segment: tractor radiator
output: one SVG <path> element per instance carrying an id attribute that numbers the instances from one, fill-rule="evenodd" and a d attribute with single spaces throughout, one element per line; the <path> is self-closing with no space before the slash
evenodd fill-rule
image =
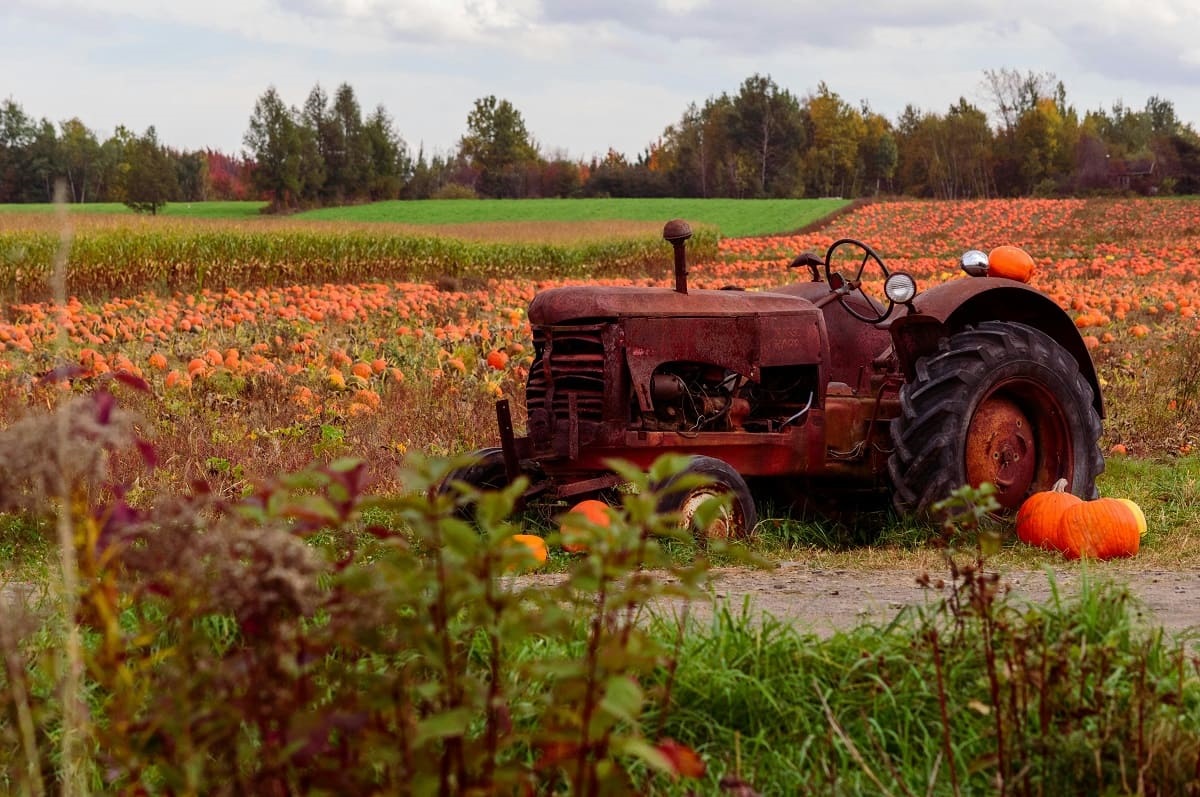
<path id="1" fill-rule="evenodd" d="M 526 391 L 527 406 L 531 437 L 538 441 L 548 442 L 578 433 L 580 439 L 571 441 L 573 449 L 579 442 L 590 443 L 596 427 L 603 421 L 605 386 L 605 349 L 603 340 L 604 324 L 573 326 L 534 327 L 533 334 L 535 359 L 530 369 Z"/>

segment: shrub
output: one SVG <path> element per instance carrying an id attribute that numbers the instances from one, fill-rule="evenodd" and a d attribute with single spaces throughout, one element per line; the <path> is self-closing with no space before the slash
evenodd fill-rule
<path id="1" fill-rule="evenodd" d="M 433 199 L 479 199 L 478 195 L 472 187 L 458 183 L 450 182 L 436 190 L 431 197 Z"/>
<path id="2" fill-rule="evenodd" d="M 412 456 L 403 466 L 401 494 L 389 498 L 369 494 L 362 463 L 346 459 L 278 478 L 236 501 L 205 491 L 138 509 L 122 501 L 123 488 L 105 484 L 104 462 L 130 445 L 154 460 L 110 395 L 102 392 L 67 403 L 59 414 L 27 418 L 0 435 L 0 451 L 66 429 L 71 457 L 47 456 L 41 468 L 6 469 L 3 495 L 11 508 L 59 510 L 66 550 L 63 608 L 45 618 L 28 612 L 4 634 L 3 716 L 18 719 L 0 724 L 0 753 L 10 788 L 33 793 L 48 788 L 195 793 L 500 793 L 567 786 L 576 794 L 644 791 L 655 777 L 699 774 L 704 765 L 685 746 L 646 734 L 641 719 L 646 705 L 666 703 L 670 684 L 651 687 L 653 673 L 672 662 L 671 642 L 652 637 L 641 618 L 648 605 L 662 597 L 701 598 L 706 566 L 673 564 L 663 541 L 682 537 L 674 525 L 656 514 L 651 479 L 661 482 L 678 463 L 663 460 L 648 473 L 623 468 L 643 493 L 629 495 L 610 526 L 558 577 L 521 576 L 534 564 L 526 546 L 511 544 L 520 527 L 511 516 L 524 484 L 486 495 L 463 485 L 437 490 L 451 464 Z M 645 568 L 666 569 L 668 580 L 650 576 Z"/>

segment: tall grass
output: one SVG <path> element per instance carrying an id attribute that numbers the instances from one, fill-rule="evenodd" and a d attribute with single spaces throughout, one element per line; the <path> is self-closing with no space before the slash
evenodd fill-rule
<path id="1" fill-rule="evenodd" d="M 1011 604 L 994 593 L 999 584 L 981 577 L 969 586 L 960 581 L 959 608 L 936 592 L 927 607 L 899 617 L 887 627 L 863 626 L 822 640 L 775 619 L 725 607 L 708 624 L 685 636 L 674 675 L 673 703 L 665 732 L 704 753 L 714 773 L 736 771 L 763 793 L 920 794 L 1017 794 L 1189 793 L 1195 788 L 1200 755 L 1200 661 L 1184 642 L 1136 627 L 1129 594 L 1096 578 L 1085 578 L 1077 596 L 1069 601 L 1056 594 L 1046 606 Z"/>
<path id="2" fill-rule="evenodd" d="M 127 223 L 109 220 L 80 225 L 67 257 L 66 288 L 71 295 L 96 296 L 151 290 L 193 290 L 314 282 L 356 282 L 366 280 L 430 281 L 441 278 L 572 278 L 668 272 L 671 251 L 661 238 L 661 228 L 589 237 L 587 229 L 570 237 L 557 228 L 540 240 L 527 228 L 513 241 L 482 240 L 482 232 L 474 231 L 476 240 L 402 231 L 387 226 L 284 223 L 265 226 L 243 223 L 184 223 L 150 219 Z M 46 297 L 57 239 L 49 223 L 0 216 L 0 284 L 8 301 Z M 714 228 L 698 227 L 689 246 L 693 259 L 716 257 L 717 237 Z"/>

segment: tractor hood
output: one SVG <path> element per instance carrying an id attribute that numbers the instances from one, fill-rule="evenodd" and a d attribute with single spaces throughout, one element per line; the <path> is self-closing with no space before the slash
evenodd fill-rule
<path id="1" fill-rule="evenodd" d="M 794 296 L 767 292 L 732 290 L 692 290 L 684 294 L 668 288 L 642 287 L 566 286 L 544 291 L 535 296 L 528 308 L 529 321 L 535 325 L 551 325 L 584 319 L 611 319 L 631 317 L 705 317 L 820 313 L 808 300 Z"/>

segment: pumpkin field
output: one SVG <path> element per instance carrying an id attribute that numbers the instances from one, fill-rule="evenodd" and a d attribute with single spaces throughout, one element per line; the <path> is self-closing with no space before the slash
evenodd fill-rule
<path id="1" fill-rule="evenodd" d="M 44 582 L 55 610 L 18 612 L 0 640 L 6 663 L 0 697 L 0 786 L 29 795 L 74 786 L 110 793 L 370 793 L 957 793 L 1178 792 L 1195 786 L 1200 759 L 1200 663 L 1193 645 L 1137 626 L 1130 593 L 1104 579 L 1106 562 L 1077 563 L 1082 593 L 1033 608 L 1009 606 L 994 567 L 1064 566 L 1060 553 L 1019 542 L 1012 523 L 975 513 L 969 490 L 945 527 L 873 512 L 862 529 L 764 508 L 757 541 L 702 550 L 655 514 L 654 488 L 678 462 L 662 461 L 651 475 L 624 471 L 633 487 L 619 512 L 582 511 L 570 533 L 514 513 L 515 492 L 480 495 L 475 528 L 435 489 L 451 458 L 496 443 L 494 400 L 508 398 L 520 429 L 533 347 L 526 306 L 538 291 L 561 284 L 670 285 L 671 252 L 655 225 L 626 222 L 506 236 L 500 223 L 460 237 L 375 223 L 143 220 L 0 214 L 0 270 L 10 278 L 0 329 L 0 571 L 24 590 Z M 1200 200 L 1106 199 L 871 202 L 810 232 L 724 238 L 717 219 L 689 241 L 692 287 L 761 290 L 809 276 L 787 269 L 793 257 L 849 236 L 871 244 L 891 270 L 911 273 L 920 290 L 964 275 L 957 264 L 964 250 L 1019 245 L 1034 257 L 1032 284 L 1070 313 L 1092 356 L 1105 395 L 1103 495 L 1136 501 L 1148 531 L 1122 572 L 1200 567 Z M 704 599 L 709 559 L 749 567 L 809 558 L 827 568 L 948 566 L 949 575 L 921 577 L 951 600 L 820 641 L 780 620 L 718 605 L 709 625 L 682 626 L 646 609 L 660 602 Z"/>
<path id="2" fill-rule="evenodd" d="M 560 283 L 668 284 L 669 248 L 651 232 L 629 233 L 612 243 L 621 250 L 597 276 L 581 264 L 558 267 L 572 276 L 552 280 L 553 267 L 509 265 L 494 250 L 472 255 L 413 246 L 322 243 L 338 235 L 331 228 L 277 231 L 283 244 L 264 254 L 261 238 L 246 252 L 244 242 L 224 240 L 216 255 L 169 242 L 189 234 L 168 225 L 164 231 L 81 230 L 76 245 L 88 259 L 87 278 L 66 274 L 73 296 L 65 301 L 15 301 L 0 318 L 0 369 L 5 390 L 0 415 L 8 418 L 120 371 L 147 380 L 154 399 L 138 399 L 171 463 L 159 479 L 264 475 L 285 463 L 298 464 L 316 454 L 352 454 L 378 461 L 380 476 L 407 450 L 451 454 L 490 444 L 487 402 L 504 395 L 519 405 L 532 354 L 525 306 L 538 290 Z M 971 202 L 893 202 L 868 205 L 812 234 L 725 239 L 693 266 L 693 285 L 762 290 L 800 277 L 785 266 L 799 251 L 822 251 L 837 238 L 855 236 L 873 245 L 893 270 L 908 271 L 922 288 L 962 276 L 956 261 L 964 250 L 1015 244 L 1034 254 L 1034 284 L 1072 314 L 1098 366 L 1107 404 L 1106 449 L 1139 456 L 1187 456 L 1200 438 L 1200 381 L 1186 365 L 1200 350 L 1200 206 L 1187 200 L 999 200 Z M 194 275 L 185 259 L 191 250 L 204 258 L 209 288 L 201 277 L 179 292 L 145 290 L 130 273 Z M 544 253 L 533 247 L 504 257 L 536 259 Z M 374 252 L 391 264 L 384 268 L 362 265 Z M 24 243 L 19 232 L 10 232 L 9 252 Z M 150 247 L 139 239 L 161 235 L 167 242 Z M 352 275 L 370 271 L 373 279 L 357 282 Z M 122 265 L 122 252 L 141 261 Z"/>

